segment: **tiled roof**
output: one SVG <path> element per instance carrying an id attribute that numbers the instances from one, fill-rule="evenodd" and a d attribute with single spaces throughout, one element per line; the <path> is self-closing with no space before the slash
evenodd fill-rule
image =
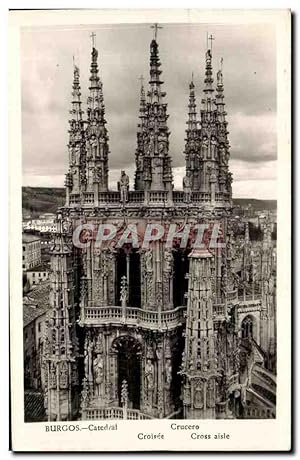
<path id="1" fill-rule="evenodd" d="M 44 282 L 39 284 L 33 289 L 25 296 L 23 298 L 23 327 L 27 326 L 30 323 L 35 319 L 47 312 L 50 308 L 50 301 L 49 297 L 50 291 L 50 282 Z"/>
<path id="2" fill-rule="evenodd" d="M 50 271 L 50 265 L 49 263 L 44 261 L 40 264 L 25 271 L 28 272 L 45 272 Z"/>
<path id="3" fill-rule="evenodd" d="M 39 241 L 41 237 L 27 233 L 22 233 L 22 241 L 23 243 L 27 243 L 35 241 Z"/>

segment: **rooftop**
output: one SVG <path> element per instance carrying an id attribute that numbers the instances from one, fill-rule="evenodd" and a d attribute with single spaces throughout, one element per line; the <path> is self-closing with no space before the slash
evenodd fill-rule
<path id="1" fill-rule="evenodd" d="M 34 320 L 45 313 L 50 309 L 50 301 L 49 297 L 50 291 L 50 282 L 43 282 L 38 285 L 33 289 L 25 296 L 23 298 L 23 328 L 29 324 Z"/>
<path id="2" fill-rule="evenodd" d="M 29 243 L 35 241 L 40 241 L 40 237 L 39 236 L 26 233 L 22 233 L 22 242 L 25 243 Z"/>
<path id="3" fill-rule="evenodd" d="M 26 270 L 26 272 L 45 272 L 50 271 L 50 264 L 48 262 L 44 261 L 42 263 L 38 265 L 33 267 Z"/>

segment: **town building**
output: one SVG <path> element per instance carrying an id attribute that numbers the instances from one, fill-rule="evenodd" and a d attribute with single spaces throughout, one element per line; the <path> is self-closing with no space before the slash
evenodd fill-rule
<path id="1" fill-rule="evenodd" d="M 37 236 L 26 233 L 22 233 L 22 266 L 23 270 L 27 270 L 39 265 L 41 262 L 41 239 Z"/>

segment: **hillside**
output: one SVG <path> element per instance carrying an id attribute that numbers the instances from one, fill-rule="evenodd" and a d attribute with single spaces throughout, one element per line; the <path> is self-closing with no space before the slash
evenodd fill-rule
<path id="1" fill-rule="evenodd" d="M 28 187 L 22 187 L 22 202 L 23 214 L 29 214 L 33 217 L 45 212 L 55 212 L 59 206 L 63 206 L 65 199 L 65 189 L 63 188 Z M 277 204 L 276 200 L 260 200 L 248 198 L 243 199 L 237 198 L 239 199 L 233 199 L 234 205 L 244 207 L 250 204 L 256 210 L 276 210 Z"/>
<path id="2" fill-rule="evenodd" d="M 63 205 L 65 201 L 65 188 L 57 188 L 35 187 L 22 187 L 22 204 L 23 214 L 30 214 L 31 217 L 35 217 L 45 212 L 56 212 L 57 208 Z"/>

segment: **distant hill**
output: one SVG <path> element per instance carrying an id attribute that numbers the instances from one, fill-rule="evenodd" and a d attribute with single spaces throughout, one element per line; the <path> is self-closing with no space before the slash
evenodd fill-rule
<path id="1" fill-rule="evenodd" d="M 247 198 L 233 198 L 233 204 L 236 206 L 247 207 L 245 206 L 251 205 L 253 209 L 259 211 L 261 210 L 276 211 L 277 207 L 277 200 L 262 200 Z"/>
<path id="2" fill-rule="evenodd" d="M 30 214 L 31 217 L 35 217 L 45 212 L 56 212 L 57 208 L 63 206 L 65 201 L 65 189 L 63 188 L 30 187 L 22 187 L 22 204 L 23 214 Z"/>
<path id="3" fill-rule="evenodd" d="M 63 206 L 65 201 L 65 189 L 63 188 L 30 187 L 22 187 L 22 202 L 23 214 L 30 214 L 33 218 L 44 212 L 56 212 L 57 208 Z M 261 200 L 244 198 L 233 199 L 234 206 L 246 207 L 250 203 L 254 210 L 276 210 L 277 206 L 276 200 Z"/>

